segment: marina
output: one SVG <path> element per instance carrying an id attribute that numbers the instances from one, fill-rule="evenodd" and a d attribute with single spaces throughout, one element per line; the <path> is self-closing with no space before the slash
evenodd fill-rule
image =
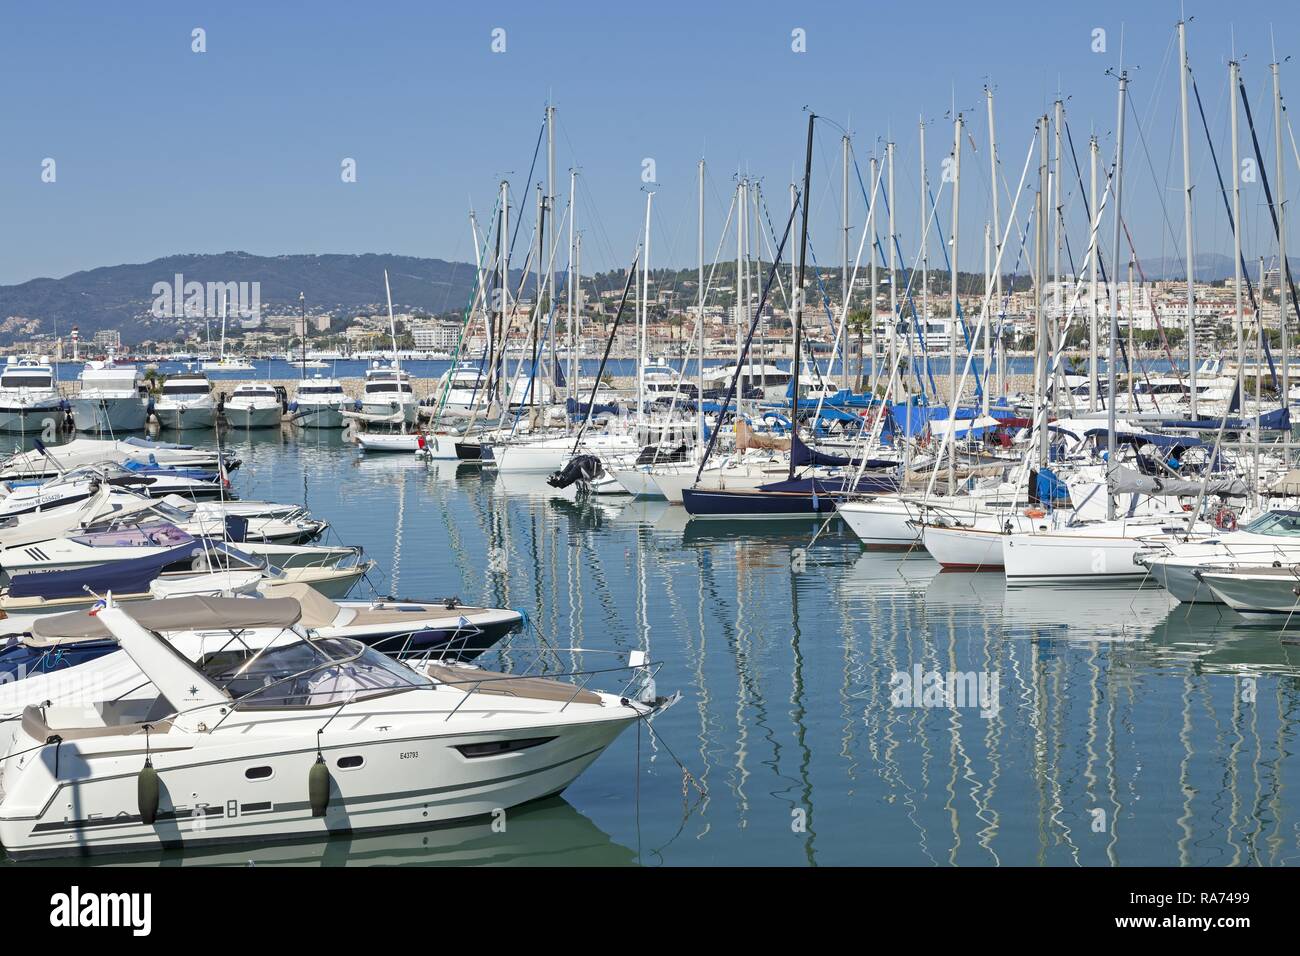
<path id="1" fill-rule="evenodd" d="M 500 7 L 208 5 L 122 14 L 76 0 L 65 10 L 13 9 L 4 63 L 41 96 L 9 96 L 0 180 L 11 229 L 0 241 L 0 871 L 13 912 L 58 937 L 71 928 L 192 941 L 196 901 L 250 899 L 279 938 L 297 907 L 338 946 L 373 934 L 369 903 L 379 899 L 385 945 L 428 937 L 428 921 L 405 919 L 412 867 L 458 867 L 460 897 L 509 913 L 515 934 L 556 910 L 551 886 L 592 884 L 616 938 L 676 931 L 716 869 L 737 897 L 781 899 L 781 911 L 730 921 L 743 940 L 857 908 L 953 933 L 1243 929 L 1286 925 L 1278 870 L 1300 862 L 1300 335 L 1295 233 L 1300 151 L 1289 110 L 1297 14 L 1272 0 L 979 8 L 806 6 Z"/>

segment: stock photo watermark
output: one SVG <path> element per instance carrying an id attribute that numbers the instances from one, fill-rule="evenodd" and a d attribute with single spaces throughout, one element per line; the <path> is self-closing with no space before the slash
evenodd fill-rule
<path id="1" fill-rule="evenodd" d="M 941 709 L 978 709 L 980 718 L 991 719 L 1000 711 L 1000 685 L 998 672 L 985 671 L 926 671 L 919 662 L 909 671 L 894 671 L 889 680 L 891 706 L 898 708 Z"/>

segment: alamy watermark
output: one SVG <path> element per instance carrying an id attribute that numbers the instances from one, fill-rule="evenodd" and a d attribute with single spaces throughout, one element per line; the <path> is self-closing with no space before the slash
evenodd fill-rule
<path id="1" fill-rule="evenodd" d="M 171 282 L 161 281 L 154 283 L 151 292 L 154 298 L 150 313 L 157 318 L 220 318 L 224 298 L 229 315 L 260 319 L 260 282 L 211 282 L 185 281 L 183 274 L 177 272 Z"/>
<path id="2" fill-rule="evenodd" d="M 889 682 L 891 693 L 890 698 L 892 706 L 932 709 L 978 708 L 980 717 L 986 719 L 994 717 L 999 712 L 999 676 L 996 672 L 982 671 L 926 671 L 919 662 L 909 671 L 894 671 Z"/>

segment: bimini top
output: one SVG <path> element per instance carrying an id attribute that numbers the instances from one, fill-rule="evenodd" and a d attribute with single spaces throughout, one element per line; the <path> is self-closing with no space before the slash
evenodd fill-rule
<path id="1" fill-rule="evenodd" d="M 233 630 L 269 627 L 286 628 L 298 622 L 302 614 L 301 604 L 293 598 L 231 598 L 204 596 L 192 596 L 125 604 L 120 606 L 140 625 L 154 632 L 207 629 Z M 79 611 L 37 618 L 33 625 L 29 645 L 111 639 L 112 635 L 96 616 Z"/>

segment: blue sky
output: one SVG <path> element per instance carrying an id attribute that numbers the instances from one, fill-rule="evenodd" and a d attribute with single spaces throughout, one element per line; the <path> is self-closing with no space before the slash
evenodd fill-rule
<path id="1" fill-rule="evenodd" d="M 865 177 L 867 157 L 888 134 L 897 141 L 898 224 L 909 256 L 917 238 L 917 121 L 928 118 L 931 179 L 952 143 L 950 105 L 966 110 L 977 151 L 963 153 L 961 262 L 978 270 L 989 201 L 983 86 L 995 86 L 1004 174 L 1014 188 L 1036 118 L 1062 92 L 1081 163 L 1092 129 L 1110 162 L 1116 83 L 1105 72 L 1119 64 L 1121 36 L 1145 148 L 1130 125 L 1125 213 L 1143 257 L 1176 255 L 1183 245 L 1175 37 L 1178 3 L 909 3 L 657 3 L 59 3 L 8 7 L 0 34 L 4 134 L 0 138 L 0 283 L 185 252 L 389 252 L 463 260 L 472 258 L 467 215 L 471 204 L 487 219 L 498 180 L 507 173 L 522 188 L 548 94 L 559 109 L 557 164 L 565 193 L 569 166 L 582 169 L 579 209 L 586 271 L 624 264 L 631 255 L 643 209 L 642 160 L 653 157 L 657 174 L 654 257 L 658 264 L 691 265 L 695 257 L 695 164 L 702 153 L 709 164 L 709 250 L 713 251 L 736 170 L 761 178 L 775 218 L 788 203 L 788 184 L 802 162 L 805 105 L 851 129 Z M 1285 57 L 1300 19 L 1294 3 L 1188 3 L 1190 55 L 1221 156 L 1227 157 L 1226 66 L 1234 37 L 1271 164 L 1270 26 Z M 828 124 L 818 137 L 811 236 L 819 262 L 838 260 L 839 132 Z M 1230 238 L 1202 134 L 1193 126 L 1198 251 L 1230 251 Z M 1247 254 L 1268 253 L 1261 190 L 1247 194 Z M 1299 59 L 1283 65 L 1283 90 L 1300 99 Z M 356 159 L 357 183 L 341 182 L 342 159 Z M 207 53 L 191 52 L 191 30 L 206 30 Z M 1288 197 L 1300 181 L 1288 139 Z M 506 30 L 506 52 L 491 52 L 491 30 Z M 807 53 L 790 50 L 794 28 L 806 30 Z M 1092 52 L 1092 30 L 1107 30 L 1105 54 Z M 45 158 L 56 160 L 57 182 L 40 181 Z M 1087 241 L 1081 224 L 1071 237 L 1077 253 Z"/>

